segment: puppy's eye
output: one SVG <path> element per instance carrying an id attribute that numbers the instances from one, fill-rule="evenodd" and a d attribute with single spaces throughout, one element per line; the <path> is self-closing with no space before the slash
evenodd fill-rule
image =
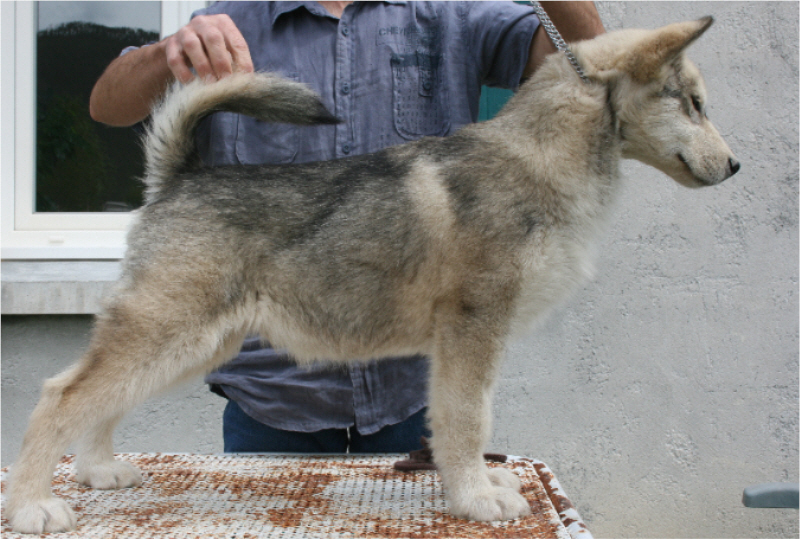
<path id="1" fill-rule="evenodd" d="M 702 104 L 700 100 L 697 96 L 691 96 L 692 105 L 697 112 L 702 115 L 703 113 L 703 109 Z"/>

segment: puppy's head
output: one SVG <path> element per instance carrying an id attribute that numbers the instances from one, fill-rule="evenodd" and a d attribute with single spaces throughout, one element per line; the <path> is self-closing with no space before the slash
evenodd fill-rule
<path id="1" fill-rule="evenodd" d="M 593 40 L 575 44 L 574 51 L 588 76 L 609 85 L 623 143 L 623 155 L 643 162 L 660 170 L 685 186 L 692 187 L 716 185 L 739 171 L 739 163 L 706 114 L 707 93 L 700 72 L 685 56 L 685 50 L 711 26 L 714 19 L 707 17 L 699 20 L 672 24 L 656 30 L 624 30 L 603 35 Z"/>

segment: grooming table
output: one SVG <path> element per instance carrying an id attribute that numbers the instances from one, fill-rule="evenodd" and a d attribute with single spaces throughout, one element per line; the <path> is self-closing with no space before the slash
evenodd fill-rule
<path id="1" fill-rule="evenodd" d="M 571 502 L 567 499 L 551 471 L 541 461 L 511 456 L 506 463 L 487 463 L 489 467 L 504 466 L 517 473 L 523 483 L 522 493 L 532 507 L 533 515 L 510 522 L 478 523 L 457 519 L 449 515 L 436 471 L 401 472 L 392 468 L 395 462 L 407 456 L 398 454 L 317 456 L 297 455 L 268 455 L 120 454 L 118 458 L 131 462 L 143 471 L 142 487 L 110 491 L 93 490 L 74 482 L 73 456 L 64 457 L 55 472 L 53 486 L 55 494 L 66 499 L 78 515 L 77 531 L 50 537 L 71 538 L 259 539 L 264 538 L 438 538 L 593 539 Z M 2 537 L 11 538 L 31 537 L 11 533 L 6 518 L 2 518 Z M 2 469 L 3 493 L 8 470 Z"/>

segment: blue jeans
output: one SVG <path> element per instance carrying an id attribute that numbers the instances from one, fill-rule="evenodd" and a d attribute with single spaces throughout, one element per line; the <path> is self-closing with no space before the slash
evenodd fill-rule
<path id="1" fill-rule="evenodd" d="M 369 435 L 361 435 L 355 428 L 345 429 L 329 429 L 310 433 L 289 431 L 272 428 L 257 421 L 245 413 L 233 400 L 229 400 L 223 415 L 224 452 L 323 453 L 372 453 L 404 453 L 422 448 L 420 440 L 422 436 L 430 437 L 430 433 L 425 424 L 425 408 L 400 423 L 386 426 L 377 432 Z"/>

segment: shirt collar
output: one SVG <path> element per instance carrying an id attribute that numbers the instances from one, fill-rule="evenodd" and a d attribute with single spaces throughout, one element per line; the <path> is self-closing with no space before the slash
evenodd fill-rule
<path id="1" fill-rule="evenodd" d="M 305 8 L 310 13 L 316 16 L 329 18 L 333 18 L 317 1 L 281 1 L 277 2 L 272 2 L 272 12 L 271 23 L 273 26 L 280 16 L 291 12 L 301 8 Z M 388 0 L 383 3 L 394 4 L 406 4 L 406 1 Z"/>

